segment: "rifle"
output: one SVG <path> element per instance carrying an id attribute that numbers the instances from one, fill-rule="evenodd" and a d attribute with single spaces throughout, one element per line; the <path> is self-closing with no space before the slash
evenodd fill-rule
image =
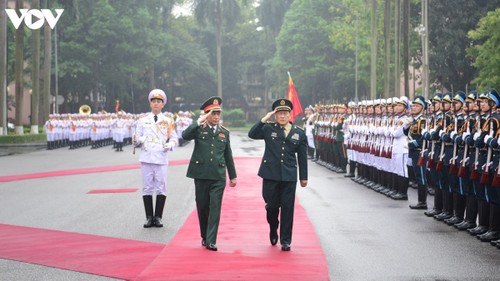
<path id="1" fill-rule="evenodd" d="M 479 148 L 477 147 L 476 146 L 475 155 L 475 161 L 473 166 L 473 170 L 471 172 L 469 179 L 473 181 L 475 181 L 479 180 L 478 165 L 479 152 Z M 476 132 L 478 129 L 479 131 L 481 127 L 480 120 L 480 115 L 479 113 L 476 117 Z"/>
<path id="2" fill-rule="evenodd" d="M 445 143 L 442 140 L 441 144 L 441 148 L 440 151 L 439 158 L 438 162 L 436 166 L 436 170 L 439 172 L 443 170 L 444 168 L 443 160 L 445 152 L 444 154 Z M 442 130 L 446 130 L 446 115 L 447 114 L 443 113 L 443 123 Z"/>
<path id="3" fill-rule="evenodd" d="M 456 160 L 458 156 L 457 157 L 457 152 L 458 146 L 456 142 L 454 142 L 453 149 L 453 156 L 450 160 L 450 164 L 449 173 L 452 175 L 457 175 L 458 173 L 458 168 L 456 164 Z M 457 132 L 458 119 L 457 116 L 455 116 L 454 129 L 455 135 Z"/>
<path id="4" fill-rule="evenodd" d="M 460 163 L 461 164 L 459 169 L 457 173 L 457 176 L 462 178 L 466 176 L 468 173 L 467 165 L 468 157 L 467 158 L 468 152 L 468 148 L 469 148 L 467 143 L 465 143 L 463 157 Z M 467 120 L 467 133 L 471 134 L 470 133 L 470 120 Z"/>
<path id="5" fill-rule="evenodd" d="M 489 170 L 492 154 L 492 148 L 490 147 L 488 147 L 486 163 L 482 166 L 482 174 L 480 180 L 480 184 L 487 185 L 491 182 L 490 169 Z M 493 122 L 494 121 L 490 120 L 490 130 L 489 134 L 492 138 L 493 136 Z M 490 114 L 490 118 L 492 118 L 491 116 Z"/>
<path id="6" fill-rule="evenodd" d="M 424 139 L 422 145 L 422 150 L 421 150 L 419 158 L 417 162 L 417 165 L 421 167 L 424 167 L 426 163 L 425 158 L 425 153 L 427 150 L 427 140 Z M 429 118 L 426 117 L 426 119 L 425 128 L 428 129 L 429 127 Z"/>

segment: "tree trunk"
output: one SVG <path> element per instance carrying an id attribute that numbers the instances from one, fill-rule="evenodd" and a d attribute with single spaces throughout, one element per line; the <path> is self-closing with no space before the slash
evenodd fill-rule
<path id="1" fill-rule="evenodd" d="M 41 30 L 37 29 L 32 31 L 32 80 L 31 103 L 31 134 L 39 134 L 39 120 L 38 116 L 39 112 L 39 90 L 40 62 L 40 31 Z M 40 9 L 40 4 L 39 0 L 32 0 L 32 9 Z"/>
<path id="2" fill-rule="evenodd" d="M 395 28 L 394 35 L 395 33 L 394 40 L 394 59 L 395 57 L 394 66 L 394 75 L 395 81 L 394 80 L 395 89 L 394 87 L 395 96 L 397 97 L 401 96 L 400 87 L 401 80 L 400 69 L 400 27 L 401 23 L 400 22 L 400 6 L 401 8 L 400 0 L 396 0 L 395 3 L 395 11 L 394 22 Z"/>
<path id="3" fill-rule="evenodd" d="M 403 44 L 403 61 L 404 67 L 403 65 L 404 71 L 404 94 L 411 99 L 415 98 L 414 97 L 414 93 L 410 93 L 409 86 L 409 27 L 410 5 L 410 0 L 403 0 L 403 24 L 402 28 Z"/>
<path id="4" fill-rule="evenodd" d="M 370 99 L 375 99 L 376 95 L 376 82 L 377 76 L 376 78 L 377 54 L 377 0 L 372 0 L 372 8 L 371 15 L 372 13 L 371 24 L 371 62 L 370 85 Z"/>
<path id="5" fill-rule="evenodd" d="M 222 98 L 222 67 L 221 56 L 222 34 L 222 17 L 221 4 L 221 0 L 217 0 L 217 10 L 216 31 L 216 45 L 217 45 L 216 49 L 217 71 L 217 93 L 220 98 Z"/>
<path id="6" fill-rule="evenodd" d="M 384 50 L 385 55 L 384 66 L 384 98 L 388 98 L 392 96 L 390 93 L 390 58 L 391 50 L 390 46 L 391 32 L 390 33 L 391 27 L 391 9 L 390 11 L 391 5 L 391 0 L 385 0 L 384 5 L 384 45 L 385 43 Z"/>
<path id="7" fill-rule="evenodd" d="M 15 133 L 20 135 L 24 134 L 23 127 L 23 103 L 24 101 L 23 84 L 24 48 L 24 23 L 22 22 L 16 31 L 16 44 L 15 51 L 16 49 L 15 64 L 15 86 L 16 108 Z M 23 0 L 16 0 L 16 5 L 15 7 L 17 11 L 23 8 Z"/>
<path id="8" fill-rule="evenodd" d="M 0 135 L 7 135 L 8 131 L 7 122 L 7 110 L 8 112 L 7 103 L 7 94 L 6 90 L 7 82 L 7 59 L 6 55 L 7 51 L 7 20 L 6 13 L 2 12 L 0 14 L 0 42 L 4 42 L 0 44 Z M 0 11 L 4 11 L 7 7 L 7 0 L 0 0 Z"/>
<path id="9" fill-rule="evenodd" d="M 52 47 L 51 30 L 48 24 L 44 24 L 44 54 L 43 77 L 43 97 L 42 122 L 45 123 L 48 119 L 50 112 L 50 105 L 52 100 L 50 92 L 51 90 L 51 61 Z M 57 102 L 54 102 L 54 109 L 57 105 L 58 107 Z M 46 8 L 48 8 L 48 1 L 46 1 Z"/>

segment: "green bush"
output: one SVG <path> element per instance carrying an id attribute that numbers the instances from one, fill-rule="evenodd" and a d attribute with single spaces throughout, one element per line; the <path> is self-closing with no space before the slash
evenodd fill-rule
<path id="1" fill-rule="evenodd" d="M 226 126 L 237 127 L 241 127 L 245 126 L 246 121 L 245 120 L 245 113 L 242 109 L 238 108 L 236 109 L 229 110 L 227 111 L 223 111 L 223 125 Z"/>
<path id="2" fill-rule="evenodd" d="M 46 142 L 46 134 L 42 133 L 40 134 L 34 134 L 14 135 L 0 136 L 0 144 L 15 144 L 34 143 L 42 143 Z"/>

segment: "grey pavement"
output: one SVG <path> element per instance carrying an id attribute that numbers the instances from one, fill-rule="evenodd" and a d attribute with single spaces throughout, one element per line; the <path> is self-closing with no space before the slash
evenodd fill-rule
<path id="1" fill-rule="evenodd" d="M 330 280 L 500 280 L 500 250 L 452 227 L 424 216 L 422 211 L 409 210 L 408 204 L 416 200 L 416 191 L 409 189 L 410 201 L 395 201 L 355 183 L 314 163 L 309 161 L 309 187 L 297 189 L 297 195 L 315 228 L 328 261 Z M 143 229 L 144 213 L 140 191 L 141 179 L 139 169 L 101 173 L 83 174 L 0 183 L 0 223 L 88 234 L 166 244 L 171 240 L 194 208 L 194 186 L 191 179 L 185 177 L 187 165 L 174 165 L 169 168 L 167 204 L 164 213 L 165 228 Z M 0 157 L 0 176 L 13 175 L 72 169 L 138 164 L 138 155 L 132 155 L 130 146 L 126 146 L 123 153 L 115 152 L 109 147 L 92 150 L 88 147 L 74 150 L 62 149 L 48 151 L 43 149 Z M 0 259 L 0 280 L 116 280 L 110 278 L 20 262 Z M 263 142 L 248 139 L 245 132 L 231 132 L 232 153 L 237 157 L 260 157 L 263 151 Z M 170 160 L 189 159 L 193 147 L 191 143 L 170 153 Z M 136 193 L 87 194 L 91 189 L 138 188 Z M 432 196 L 427 201 L 432 204 Z"/>

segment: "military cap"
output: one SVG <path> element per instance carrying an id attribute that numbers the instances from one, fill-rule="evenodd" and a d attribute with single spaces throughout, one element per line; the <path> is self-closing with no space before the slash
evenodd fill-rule
<path id="1" fill-rule="evenodd" d="M 432 101 L 441 102 L 443 97 L 441 93 L 436 93 L 432 99 Z"/>
<path id="2" fill-rule="evenodd" d="M 164 91 L 160 89 L 154 89 L 149 93 L 148 98 L 149 102 L 150 102 L 154 99 L 158 99 L 162 100 L 165 105 L 167 101 L 167 99 L 166 95 Z"/>
<path id="3" fill-rule="evenodd" d="M 488 91 L 490 101 L 491 100 L 494 101 L 497 107 L 500 105 L 500 96 L 496 89 L 492 88 Z"/>
<path id="4" fill-rule="evenodd" d="M 287 99 L 279 99 L 275 101 L 274 101 L 272 105 L 272 110 L 275 111 L 290 111 L 293 109 L 293 105 L 291 101 Z"/>
<path id="5" fill-rule="evenodd" d="M 409 106 L 409 101 L 407 97 L 405 96 L 401 96 L 403 97 L 400 97 L 396 103 L 397 104 L 401 104 L 406 108 L 410 107 Z"/>
<path id="6" fill-rule="evenodd" d="M 222 99 L 219 97 L 214 96 L 212 97 L 211 97 L 204 102 L 200 108 L 202 110 L 206 113 L 206 112 L 213 111 L 221 111 Z"/>
<path id="7" fill-rule="evenodd" d="M 473 101 L 475 101 L 477 99 L 478 95 L 476 91 L 474 89 L 473 91 L 469 91 L 469 94 L 467 95 L 467 99 L 469 99 Z"/>
<path id="8" fill-rule="evenodd" d="M 427 107 L 427 102 L 426 102 L 424 97 L 422 96 L 416 96 L 413 101 L 414 104 L 419 104 L 424 108 L 422 109 L 426 109 Z"/>
<path id="9" fill-rule="evenodd" d="M 442 98 L 441 102 L 447 102 L 451 103 L 452 101 L 452 94 L 450 93 L 446 93 Z"/>
<path id="10" fill-rule="evenodd" d="M 462 103 L 463 104 L 464 104 L 467 97 L 466 96 L 465 92 L 461 91 L 457 91 L 454 96 L 453 101 L 457 101 Z"/>

